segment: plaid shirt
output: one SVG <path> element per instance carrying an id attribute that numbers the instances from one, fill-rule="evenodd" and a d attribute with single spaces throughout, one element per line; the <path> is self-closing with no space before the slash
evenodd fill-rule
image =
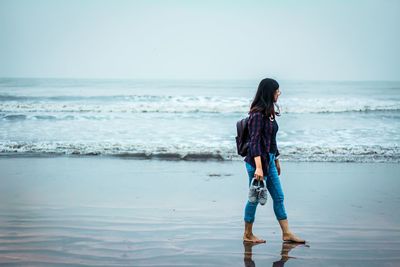
<path id="1" fill-rule="evenodd" d="M 277 147 L 276 136 L 278 129 L 278 125 L 276 120 L 272 121 L 263 114 L 259 112 L 250 113 L 248 124 L 250 139 L 248 153 L 244 160 L 255 168 L 256 166 L 255 162 L 254 157 L 261 156 L 261 161 L 264 174 L 265 176 L 268 172 L 269 160 L 269 153 L 274 153 L 276 158 L 278 158 L 280 153 Z"/>

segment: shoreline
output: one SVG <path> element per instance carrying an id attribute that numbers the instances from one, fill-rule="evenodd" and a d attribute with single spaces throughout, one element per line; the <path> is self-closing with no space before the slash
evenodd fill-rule
<path id="1" fill-rule="evenodd" d="M 0 155 L 0 159 L 3 158 L 87 158 L 110 159 L 125 159 L 130 160 L 157 161 L 180 162 L 178 161 L 189 162 L 244 162 L 244 158 L 237 156 L 229 158 L 224 158 L 221 154 L 203 153 L 190 153 L 184 156 L 177 153 L 161 153 L 157 154 L 135 153 L 105 154 L 97 152 L 89 153 L 85 154 L 75 153 L 68 154 L 64 153 L 51 153 L 53 152 L 32 153 L 28 152 L 24 153 L 19 152 L 15 153 L 3 152 Z M 282 162 L 297 163 L 338 163 L 373 164 L 377 163 L 388 164 L 396 164 L 400 163 L 400 159 L 387 159 L 387 161 L 380 158 L 378 159 L 357 160 L 356 158 L 344 160 L 343 159 L 327 158 L 327 160 L 308 159 L 302 160 L 289 158 L 285 158 L 285 156 L 281 156 L 280 161 Z"/>

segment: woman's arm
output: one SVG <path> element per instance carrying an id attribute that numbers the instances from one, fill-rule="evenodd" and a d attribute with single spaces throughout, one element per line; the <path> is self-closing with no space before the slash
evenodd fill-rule
<path id="1" fill-rule="evenodd" d="M 281 170 L 280 163 L 279 159 L 275 159 L 275 163 L 277 170 L 279 176 L 281 174 Z"/>
<path id="2" fill-rule="evenodd" d="M 258 157 L 254 157 L 255 162 L 256 164 L 256 168 L 254 176 L 256 177 L 256 179 L 264 180 L 264 175 L 262 167 L 261 158 L 260 156 L 256 156 Z"/>

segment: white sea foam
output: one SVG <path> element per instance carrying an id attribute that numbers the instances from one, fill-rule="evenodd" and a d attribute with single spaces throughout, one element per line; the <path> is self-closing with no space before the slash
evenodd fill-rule
<path id="1" fill-rule="evenodd" d="M 187 144 L 177 145 L 148 145 L 117 142 L 89 142 L 85 143 L 81 142 L 0 142 L 0 155 L 7 156 L 25 156 L 34 154 L 47 156 L 62 155 L 87 156 L 110 156 L 140 158 L 146 159 L 189 160 L 243 160 L 243 158 L 237 155 L 235 148 L 233 144 L 223 145 L 204 145 L 200 144 L 188 146 Z M 280 146 L 281 159 L 290 161 L 319 162 L 400 162 L 400 146 L 362 146 L 358 145 L 352 146 L 309 146 L 305 145 L 301 146 Z"/>
<path id="2" fill-rule="evenodd" d="M 127 96 L 123 97 L 119 96 L 107 98 L 82 98 L 78 97 L 72 102 L 70 97 L 62 98 L 40 98 L 36 100 L 22 97 L 23 100 L 15 100 L 20 98 L 12 98 L 13 100 L 6 100 L 0 101 L 0 112 L 6 114 L 22 114 L 38 112 L 57 113 L 83 113 L 87 112 L 100 113 L 110 113 L 114 112 L 121 113 L 202 113 L 247 113 L 250 105 L 251 99 L 234 97 L 200 96 L 161 96 L 143 95 L 141 96 Z M 367 98 L 343 98 L 335 97 L 327 98 L 323 97 L 317 98 L 308 98 L 304 99 L 296 97 L 288 97 L 279 102 L 282 112 L 289 113 L 325 113 L 348 112 L 385 111 L 400 111 L 400 100 L 384 99 L 380 100 Z"/>

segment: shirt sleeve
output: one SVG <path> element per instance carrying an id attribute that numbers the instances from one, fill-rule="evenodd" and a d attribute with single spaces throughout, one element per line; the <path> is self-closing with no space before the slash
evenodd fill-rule
<path id="1" fill-rule="evenodd" d="M 248 123 L 249 127 L 249 133 L 250 137 L 249 148 L 250 156 L 254 157 L 262 155 L 261 154 L 261 135 L 262 125 L 263 121 L 262 114 L 258 113 L 254 113 L 250 118 Z"/>
<path id="2" fill-rule="evenodd" d="M 276 140 L 272 141 L 274 142 L 271 142 L 270 146 L 271 146 L 270 150 L 275 151 L 275 159 L 279 159 L 278 158 L 280 154 L 277 146 Z"/>
<path id="3" fill-rule="evenodd" d="M 280 153 L 278 149 L 278 147 L 275 154 L 275 159 L 279 159 Z"/>

